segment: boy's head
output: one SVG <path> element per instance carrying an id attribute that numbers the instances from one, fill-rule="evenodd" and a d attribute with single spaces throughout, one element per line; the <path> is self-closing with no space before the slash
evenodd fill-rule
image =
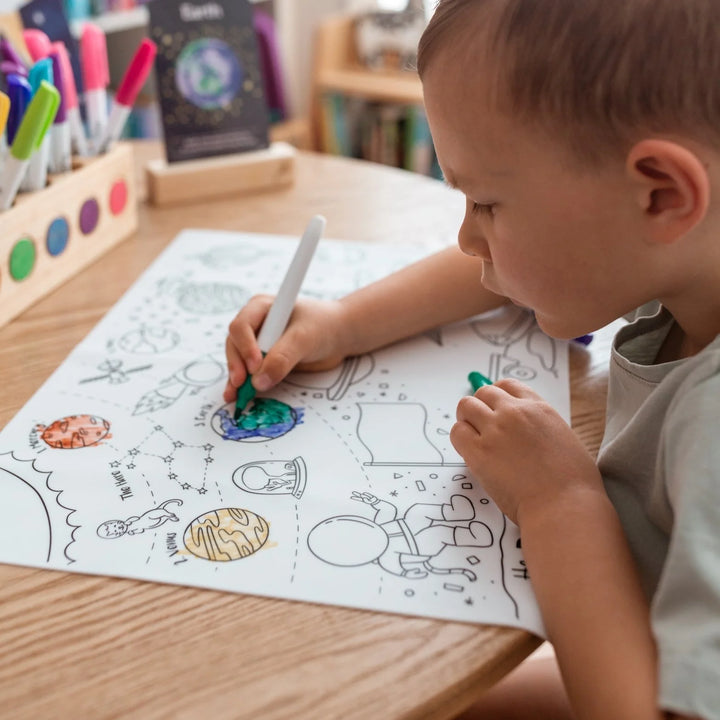
<path id="1" fill-rule="evenodd" d="M 483 285 L 533 309 L 542 328 L 552 335 L 571 338 L 595 330 L 648 301 L 659 299 L 680 319 L 689 287 L 698 287 L 700 268 L 720 268 L 720 210 L 710 203 L 710 186 L 720 182 L 720 8 L 719 0 L 441 0 L 419 46 L 418 68 L 423 84 L 425 104 L 439 161 L 447 181 L 467 195 L 466 214 L 459 235 L 460 248 L 483 259 Z M 720 277 L 707 278 L 706 287 L 720 287 Z M 713 223 L 700 222 L 713 213 Z"/>
<path id="2" fill-rule="evenodd" d="M 450 52 L 458 72 L 462 73 L 469 89 L 480 74 L 491 80 L 492 100 L 500 112 L 535 123 L 562 140 L 577 159 L 596 162 L 612 152 L 624 154 L 636 139 L 651 133 L 668 133 L 688 137 L 720 149 L 720 3 L 716 0 L 441 0 L 419 44 L 418 69 L 421 78 L 438 55 Z"/>

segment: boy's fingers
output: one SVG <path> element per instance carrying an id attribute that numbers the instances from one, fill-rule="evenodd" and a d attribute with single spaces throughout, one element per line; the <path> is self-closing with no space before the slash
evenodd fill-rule
<path id="1" fill-rule="evenodd" d="M 226 337 L 226 355 L 228 370 L 228 383 L 236 388 L 245 380 L 247 372 L 244 362 L 230 336 Z"/>
<path id="2" fill-rule="evenodd" d="M 288 353 L 277 343 L 265 357 L 257 373 L 253 375 L 253 384 L 259 391 L 264 391 L 274 386 L 284 379 L 294 367 L 297 362 L 297 357 Z"/>
<path id="3" fill-rule="evenodd" d="M 540 395 L 539 395 L 523 382 L 512 378 L 503 378 L 490 387 L 495 387 L 504 391 L 508 394 L 514 397 L 524 399 L 542 399 Z"/>
<path id="4" fill-rule="evenodd" d="M 223 392 L 223 398 L 225 402 L 234 402 L 236 398 L 237 392 L 237 387 L 233 385 L 229 380 Z"/>
<path id="5" fill-rule="evenodd" d="M 262 360 L 262 354 L 257 344 L 257 333 L 263 322 L 272 303 L 272 296 L 254 296 L 248 303 L 236 316 L 230 324 L 228 342 L 235 347 L 238 357 L 242 359 L 243 364 L 251 374 L 256 372 L 261 364 Z M 228 362 L 231 358 L 228 353 Z M 240 381 L 245 379 L 244 374 Z"/>

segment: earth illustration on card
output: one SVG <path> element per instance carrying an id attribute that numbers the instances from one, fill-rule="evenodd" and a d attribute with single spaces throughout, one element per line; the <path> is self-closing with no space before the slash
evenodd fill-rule
<path id="1" fill-rule="evenodd" d="M 189 102 L 204 109 L 226 108 L 239 93 L 244 73 L 233 50 L 224 42 L 215 38 L 203 38 L 191 42 L 182 50 L 177 59 L 176 76 L 177 87 L 181 93 Z"/>

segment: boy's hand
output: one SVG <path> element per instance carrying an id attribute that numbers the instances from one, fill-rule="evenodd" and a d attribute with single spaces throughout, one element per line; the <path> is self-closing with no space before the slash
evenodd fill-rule
<path id="1" fill-rule="evenodd" d="M 554 409 L 532 390 L 516 380 L 503 379 L 492 385 L 482 387 L 474 395 L 462 398 L 457 406 L 457 421 L 450 433 L 451 441 L 472 472 L 504 513 L 516 524 L 520 524 L 524 513 L 551 508 L 557 499 L 577 490 L 602 489 L 601 478 L 594 461 L 577 436 Z"/>
<path id="2" fill-rule="evenodd" d="M 277 384 L 294 368 L 306 371 L 317 371 L 329 369 L 336 366 L 344 360 L 345 356 L 342 349 L 345 332 L 340 302 L 301 299 L 296 303 L 286 330 L 264 358 L 257 343 L 257 335 L 270 309 L 274 298 L 268 295 L 257 295 L 252 298 L 230 323 L 226 346 L 229 379 L 223 394 L 224 400 L 231 403 L 235 400 L 237 389 L 244 381 L 248 373 L 253 374 L 253 384 L 257 390 L 265 391 Z"/>

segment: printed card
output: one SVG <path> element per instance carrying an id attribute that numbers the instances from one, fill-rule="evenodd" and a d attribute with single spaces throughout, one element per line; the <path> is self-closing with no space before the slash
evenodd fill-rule
<path id="1" fill-rule="evenodd" d="M 164 131 L 167 162 L 174 162 L 244 152 L 268 147 L 268 112 L 264 92 L 258 47 L 253 25 L 253 11 L 247 0 L 229 0 L 195 3 L 184 0 L 164 0 L 150 4 L 150 35 L 159 48 L 156 60 L 157 82 Z"/>

